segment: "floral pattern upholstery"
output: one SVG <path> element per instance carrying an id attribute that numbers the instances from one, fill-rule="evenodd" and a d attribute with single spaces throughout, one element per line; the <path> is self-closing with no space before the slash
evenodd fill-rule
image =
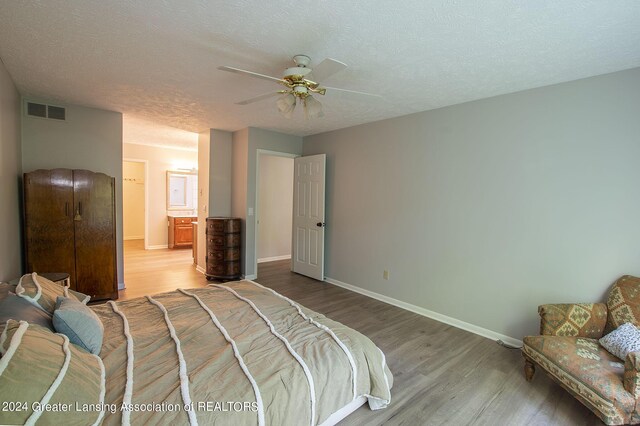
<path id="1" fill-rule="evenodd" d="M 602 337 L 607 319 L 607 306 L 601 302 L 594 304 L 549 304 L 539 306 L 538 311 L 541 318 L 540 329 L 540 335 L 598 338 Z"/>
<path id="2" fill-rule="evenodd" d="M 625 367 L 621 360 L 612 355 L 600 346 L 597 340 L 588 338 L 556 336 L 529 336 L 524 338 L 523 352 L 525 356 L 529 358 L 545 370 L 565 388 L 603 420 L 607 425 L 635 424 L 640 422 L 640 414 L 636 410 L 636 398 L 622 386 Z"/>
<path id="3" fill-rule="evenodd" d="M 608 312 L 609 310 L 605 332 L 607 334 L 614 330 L 624 323 L 631 323 L 636 326 L 640 326 L 640 278 L 627 275 L 618 279 L 611 288 L 607 302 Z"/>
<path id="4" fill-rule="evenodd" d="M 623 378 L 623 382 L 624 388 L 636 398 L 640 397 L 640 352 L 632 352 L 627 355 L 625 362 L 625 369 Z"/>

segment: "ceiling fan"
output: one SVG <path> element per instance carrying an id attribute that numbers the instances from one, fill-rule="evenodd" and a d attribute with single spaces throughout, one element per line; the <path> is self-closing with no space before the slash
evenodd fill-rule
<path id="1" fill-rule="evenodd" d="M 318 118 L 324 116 L 322 105 L 312 94 L 323 95 L 328 91 L 342 92 L 373 97 L 382 97 L 379 95 L 357 91 L 325 86 L 321 86 L 317 81 L 323 80 L 347 67 L 347 65 L 339 61 L 328 58 L 322 61 L 313 69 L 309 67 L 311 60 L 309 56 L 303 55 L 294 55 L 293 60 L 295 66 L 285 69 L 282 79 L 250 71 L 228 66 L 220 66 L 219 70 L 237 73 L 278 83 L 286 87 L 285 89 L 260 95 L 237 103 L 239 105 L 245 105 L 263 100 L 277 95 L 281 95 L 276 104 L 281 114 L 290 119 L 297 104 L 302 104 L 306 118 Z"/>

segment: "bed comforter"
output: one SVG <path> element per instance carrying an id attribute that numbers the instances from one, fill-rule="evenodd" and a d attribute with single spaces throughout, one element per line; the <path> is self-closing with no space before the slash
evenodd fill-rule
<path id="1" fill-rule="evenodd" d="M 179 424 L 314 425 L 323 423 L 329 416 L 359 397 L 365 396 L 372 409 L 384 408 L 390 401 L 391 375 L 382 352 L 367 338 L 354 330 L 299 305 L 272 290 L 250 281 L 239 281 L 205 288 L 182 290 L 116 303 L 112 302 L 93 308 L 104 323 L 105 333 L 101 354 L 106 370 L 105 416 L 103 424 Z"/>

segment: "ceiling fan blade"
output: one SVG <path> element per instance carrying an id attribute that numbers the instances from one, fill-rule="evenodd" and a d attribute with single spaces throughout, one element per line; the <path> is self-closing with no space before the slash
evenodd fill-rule
<path id="1" fill-rule="evenodd" d="M 245 105 L 260 101 L 266 99 L 282 94 L 279 92 L 270 92 L 265 94 L 264 94 L 245 100 L 238 102 L 235 103 L 238 105 Z"/>
<path id="2" fill-rule="evenodd" d="M 323 86 L 328 92 L 332 92 L 336 91 L 339 92 L 343 92 L 358 95 L 369 97 L 383 98 L 381 95 L 364 92 L 352 90 L 337 88 L 333 87 Z"/>
<path id="3" fill-rule="evenodd" d="M 221 66 L 217 69 L 224 71 L 241 74 L 247 75 L 253 77 L 280 83 L 286 82 L 282 79 L 262 74 L 237 68 L 226 66 Z"/>
<path id="4" fill-rule="evenodd" d="M 339 61 L 329 58 L 328 57 L 312 69 L 312 73 L 314 81 L 322 81 L 334 74 L 346 68 L 347 65 Z"/>

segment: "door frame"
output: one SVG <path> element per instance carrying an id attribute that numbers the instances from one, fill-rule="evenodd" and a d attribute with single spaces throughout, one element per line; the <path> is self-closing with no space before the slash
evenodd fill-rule
<path id="1" fill-rule="evenodd" d="M 122 161 L 125 162 L 130 162 L 143 163 L 144 167 L 144 208 L 144 249 L 149 251 L 149 228 L 148 224 L 149 222 L 149 193 L 148 189 L 149 169 L 149 160 L 140 159 L 132 158 L 123 158 Z M 124 180 L 121 185 L 124 187 Z M 123 218 L 124 221 L 124 215 Z"/>
<path id="2" fill-rule="evenodd" d="M 258 228 L 259 206 L 259 193 L 260 161 L 261 155 L 267 155 L 294 159 L 303 155 L 262 149 L 256 149 L 256 171 L 255 178 L 254 223 L 255 236 L 254 237 L 254 262 L 255 280 L 258 276 L 258 243 L 259 233 Z M 291 262 L 290 266 L 290 270 L 292 270 L 293 265 Z M 294 176 L 295 174 L 295 168 L 294 170 Z M 291 241 L 291 247 L 293 244 Z"/>

